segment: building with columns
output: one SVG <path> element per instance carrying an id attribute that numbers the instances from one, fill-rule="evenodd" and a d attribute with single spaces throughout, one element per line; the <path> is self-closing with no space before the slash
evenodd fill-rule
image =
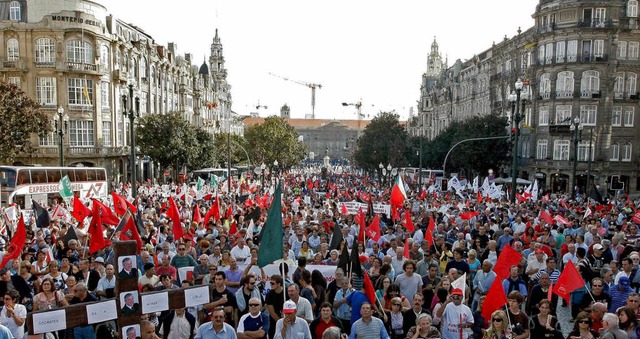
<path id="1" fill-rule="evenodd" d="M 130 146 L 129 121 L 123 114 L 122 96 L 129 93 L 128 85 L 133 85 L 135 97 L 140 99 L 140 115 L 179 112 L 193 124 L 205 127 L 215 138 L 215 133 L 223 132 L 242 133 L 242 125 L 231 107 L 231 87 L 227 79 L 222 43 L 215 29 L 210 58 L 198 67 L 190 54 L 181 54 L 176 43 L 158 44 L 151 35 L 132 23 L 127 23 L 109 14 L 102 1 L 78 0 L 0 0 L 0 80 L 13 83 L 41 104 L 41 108 L 53 121 L 59 110 L 69 118 L 62 145 L 65 156 L 65 165 L 102 166 L 114 180 L 125 180 L 130 172 L 129 163 Z M 58 136 L 55 132 L 45 136 L 34 136 L 32 141 L 40 146 L 35 156 L 19 159 L 18 163 L 26 164 L 59 165 Z M 138 178 L 157 177 L 159 170 L 148 157 L 140 154 L 137 163 Z"/>
<path id="2" fill-rule="evenodd" d="M 525 31 L 518 29 L 517 34 L 495 43 L 486 50 L 480 51 L 465 61 L 458 60 L 450 67 L 445 65 L 440 72 L 434 72 L 433 60 L 441 60 L 435 41 L 427 60 L 427 69 L 422 78 L 418 114 L 408 125 L 414 135 L 421 132 L 430 139 L 435 137 L 455 121 L 460 121 L 475 115 L 499 114 L 509 118 L 512 126 L 505 126 L 505 132 L 515 127 L 509 95 L 514 91 L 517 78 L 523 81 L 522 97 L 525 101 L 518 145 L 518 177 L 538 181 L 540 186 L 553 192 L 572 192 L 575 185 L 581 193 L 594 183 L 604 190 L 633 193 L 640 191 L 640 126 L 634 122 L 640 96 L 637 81 L 640 72 L 638 16 L 638 0 L 599 1 L 583 0 L 570 1 L 552 0 L 540 0 L 533 15 L 536 24 Z M 511 175 L 511 164 L 501 169 L 501 174 Z"/>

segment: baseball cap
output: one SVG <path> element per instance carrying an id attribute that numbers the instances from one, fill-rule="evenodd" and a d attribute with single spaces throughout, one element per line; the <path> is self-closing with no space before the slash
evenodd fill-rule
<path id="1" fill-rule="evenodd" d="M 456 288 L 452 290 L 451 295 L 463 295 L 463 293 L 461 289 L 457 288 Z"/>
<path id="2" fill-rule="evenodd" d="M 286 314 L 291 314 L 296 312 L 297 305 L 293 301 L 289 300 L 285 302 L 283 306 L 283 312 Z"/>
<path id="3" fill-rule="evenodd" d="M 630 285 L 630 279 L 627 277 L 620 277 L 619 280 L 618 284 L 627 287 Z"/>
<path id="4" fill-rule="evenodd" d="M 536 249 L 535 252 L 536 254 L 540 253 L 544 253 L 545 252 L 541 249 Z"/>
<path id="5" fill-rule="evenodd" d="M 596 250 L 602 250 L 603 248 L 604 247 L 600 244 L 595 244 L 594 246 L 593 244 L 593 249 Z"/>

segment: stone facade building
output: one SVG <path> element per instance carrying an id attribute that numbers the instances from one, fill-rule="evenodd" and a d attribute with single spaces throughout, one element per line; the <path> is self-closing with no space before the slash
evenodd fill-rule
<path id="1" fill-rule="evenodd" d="M 554 192 L 571 192 L 575 183 L 581 193 L 593 183 L 599 184 L 601 190 L 640 192 L 640 178 L 639 127 L 635 120 L 640 94 L 636 84 L 640 72 L 638 16 L 638 0 L 589 1 L 541 0 L 533 14 L 535 25 L 525 31 L 518 30 L 517 35 L 499 42 L 463 62 L 458 60 L 450 67 L 443 63 L 436 42 L 432 44 L 427 70 L 423 75 L 418 115 L 407 124 L 412 127 L 409 132 L 415 135 L 421 132 L 428 138 L 434 138 L 452 122 L 466 119 L 474 115 L 498 114 L 510 118 L 511 127 L 505 125 L 505 132 L 515 126 L 509 96 L 514 90 L 517 79 L 523 80 L 522 98 L 525 102 L 518 146 L 518 177 L 536 179 L 542 187 Z M 511 172 L 510 165 L 501 170 L 505 175 Z M 435 65 L 444 65 L 439 73 Z M 575 178 L 573 174 L 574 162 L 576 167 Z"/>
<path id="2" fill-rule="evenodd" d="M 140 98 L 140 115 L 179 112 L 192 123 L 206 128 L 213 134 L 220 132 L 242 133 L 242 126 L 231 109 L 231 87 L 228 83 L 222 45 L 216 29 L 213 39 L 210 59 L 198 67 L 190 54 L 180 54 L 175 42 L 164 46 L 157 43 L 151 35 L 132 23 L 127 23 L 107 13 L 107 9 L 101 2 L 86 0 L 0 0 L 0 80 L 13 83 L 41 104 L 41 109 L 53 119 L 60 110 L 69 118 L 62 145 L 65 157 L 65 165 L 102 166 L 116 180 L 126 180 L 129 172 L 129 121 L 123 114 L 122 96 L 129 93 L 128 85 L 134 85 L 134 96 Z M 32 141 L 40 146 L 35 157 L 19 159 L 20 164 L 58 165 L 59 136 L 55 132 L 44 137 L 34 136 Z M 140 155 L 137 164 L 138 178 L 156 177 L 159 171 L 147 157 Z"/>

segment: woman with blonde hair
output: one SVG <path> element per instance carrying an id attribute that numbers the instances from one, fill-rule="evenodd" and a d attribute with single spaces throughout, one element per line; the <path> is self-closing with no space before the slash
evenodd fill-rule
<path id="1" fill-rule="evenodd" d="M 385 325 L 387 331 L 392 339 L 405 339 L 404 326 L 404 320 L 402 310 L 402 299 L 399 297 L 393 297 L 390 301 L 390 311 L 384 311 L 388 313 L 388 315 L 386 318 Z"/>
<path id="2" fill-rule="evenodd" d="M 410 328 L 407 333 L 406 339 L 423 339 L 442 338 L 441 334 L 436 327 L 432 326 L 432 317 L 428 314 L 424 313 L 420 314 L 416 320 L 416 325 Z"/>
<path id="3" fill-rule="evenodd" d="M 491 317 L 491 321 L 489 327 L 486 331 L 483 337 L 485 339 L 511 339 L 512 337 L 507 316 L 505 312 L 501 310 L 497 310 L 492 313 Z"/>

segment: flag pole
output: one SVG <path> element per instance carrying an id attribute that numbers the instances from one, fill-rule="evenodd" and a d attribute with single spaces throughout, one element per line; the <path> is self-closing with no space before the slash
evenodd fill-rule
<path id="1" fill-rule="evenodd" d="M 285 282 L 286 277 L 284 271 L 284 265 L 287 264 L 283 261 L 280 265 L 280 268 L 282 276 L 283 282 L 282 284 L 284 289 L 283 292 L 283 302 L 286 302 L 287 296 L 287 290 Z"/>

